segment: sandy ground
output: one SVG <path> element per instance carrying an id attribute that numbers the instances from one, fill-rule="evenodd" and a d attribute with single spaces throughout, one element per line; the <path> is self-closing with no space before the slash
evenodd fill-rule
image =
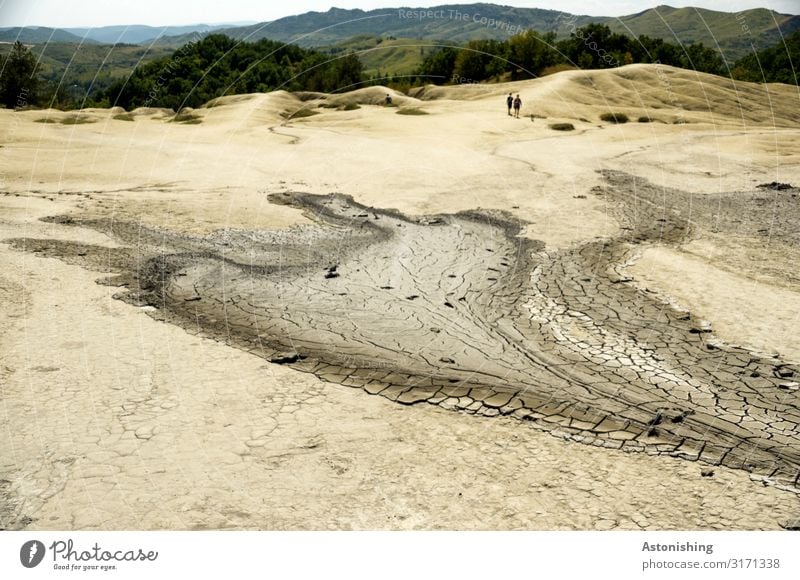
<path id="1" fill-rule="evenodd" d="M 697 463 L 569 444 L 507 418 L 469 417 L 431 407 L 406 407 L 285 368 L 152 319 L 145 312 L 110 298 L 116 290 L 93 283 L 102 274 L 0 246 L 0 373 L 4 434 L 0 443 L 0 480 L 4 526 L 54 529 L 157 528 L 343 528 L 560 529 L 771 528 L 798 511 L 797 495 L 750 481 L 748 474 L 720 467 L 704 478 Z M 429 88 L 417 100 L 395 95 L 400 108 L 419 108 L 429 115 L 402 115 L 377 105 L 384 93 L 370 89 L 327 99 L 362 103 L 359 110 L 316 109 L 321 114 L 286 122 L 280 114 L 318 105 L 284 93 L 227 98 L 193 113 L 193 123 L 170 122 L 162 112 L 135 111 L 129 120 L 113 119 L 119 112 L 0 111 L 3 169 L 0 203 L 0 238 L 26 237 L 64 239 L 113 246 L 114 241 L 95 231 L 36 221 L 47 215 L 106 216 L 201 234 L 224 228 L 276 228 L 307 222 L 296 209 L 268 204 L 267 193 L 290 190 L 348 193 L 361 203 L 419 214 L 482 208 L 506 209 L 532 224 L 527 234 L 555 250 L 619 232 L 603 198 L 588 193 L 601 182 L 597 169 L 616 169 L 700 195 L 741 190 L 772 180 L 800 184 L 800 137 L 797 88 L 740 84 L 669 68 L 636 65 L 615 71 L 564 74 L 509 86 Z M 713 321 L 720 338 L 792 355 L 800 349 L 791 329 L 798 287 L 774 282 L 796 265 L 791 248 L 778 247 L 767 269 L 748 259 L 746 239 L 721 260 L 714 232 L 700 232 L 687 250 L 647 250 L 633 270 L 644 283 Z M 503 93 L 522 92 L 526 112 L 548 118 L 506 118 Z M 597 118 L 608 110 L 663 121 L 610 126 Z M 554 132 L 548 123 L 572 121 L 575 132 Z M 60 124 L 77 115 L 91 123 Z"/>
<path id="2" fill-rule="evenodd" d="M 730 342 L 750 347 L 754 350 L 770 353 L 776 352 L 792 361 L 800 361 L 800 342 L 796 337 L 800 314 L 800 293 L 759 281 L 743 275 L 719 269 L 705 260 L 686 252 L 669 248 L 653 247 L 647 249 L 629 270 L 643 286 L 656 289 L 681 307 L 693 309 L 714 321 L 716 332 Z"/>

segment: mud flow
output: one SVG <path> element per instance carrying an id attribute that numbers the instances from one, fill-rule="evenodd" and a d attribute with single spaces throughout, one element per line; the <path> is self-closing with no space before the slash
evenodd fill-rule
<path id="1" fill-rule="evenodd" d="M 685 243 L 696 228 L 713 227 L 717 232 L 749 227 L 736 216 L 748 215 L 753 225 L 771 222 L 773 239 L 797 245 L 800 229 L 796 188 L 698 196 L 659 187 L 622 173 L 605 172 L 605 185 L 593 193 L 606 197 L 622 226 L 623 235 L 560 251 L 546 251 L 543 244 L 519 235 L 526 226 L 507 213 L 475 212 L 418 217 L 361 205 L 347 195 L 273 194 L 270 200 L 302 210 L 315 224 L 282 231 L 222 231 L 200 238 L 126 222 L 58 216 L 48 220 L 99 230 L 113 236 L 123 247 L 114 249 L 50 240 L 16 239 L 15 247 L 116 274 L 100 282 L 125 287 L 116 297 L 138 306 L 150 306 L 154 317 L 332 382 L 360 389 L 405 404 L 427 403 L 479 416 L 511 415 L 530 425 L 574 441 L 611 448 L 667 455 L 750 471 L 796 491 L 800 469 L 800 386 L 796 367 L 773 356 L 756 353 L 716 340 L 709 324 L 637 288 L 619 269 L 642 245 Z"/>

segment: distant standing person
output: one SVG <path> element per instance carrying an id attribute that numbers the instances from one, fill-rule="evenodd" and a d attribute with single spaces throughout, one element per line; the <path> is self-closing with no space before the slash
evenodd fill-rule
<path id="1" fill-rule="evenodd" d="M 385 97 L 385 105 L 388 106 L 392 104 L 392 99 L 391 95 L 387 93 Z"/>
<path id="2" fill-rule="evenodd" d="M 522 103 L 519 93 L 516 97 L 513 101 L 514 114 L 515 118 L 519 118 L 520 111 Z"/>
<path id="3" fill-rule="evenodd" d="M 512 93 L 509 93 L 506 100 L 507 104 L 508 114 L 508 116 L 512 116 L 512 108 L 514 99 L 513 98 Z"/>

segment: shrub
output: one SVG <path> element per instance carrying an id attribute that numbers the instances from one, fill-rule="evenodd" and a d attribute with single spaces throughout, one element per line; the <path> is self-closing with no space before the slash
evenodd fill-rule
<path id="1" fill-rule="evenodd" d="M 309 91 L 300 91 L 293 93 L 301 102 L 305 102 L 318 99 L 322 96 L 317 93 Z"/>
<path id="2" fill-rule="evenodd" d="M 302 108 L 290 113 L 282 113 L 281 116 L 288 120 L 310 117 L 319 113 L 308 108 Z"/>
<path id="3" fill-rule="evenodd" d="M 36 56 L 21 42 L 17 41 L 12 46 L 9 54 L 0 60 L 0 68 L 3 72 L 2 79 L 0 83 L 0 105 L 9 108 L 21 108 L 27 105 L 36 105 L 36 98 L 39 93 L 38 89 L 40 66 Z"/>
<path id="4" fill-rule="evenodd" d="M 176 122 L 186 124 L 198 124 L 202 122 L 202 117 L 196 114 L 190 109 L 184 108 L 176 114 L 170 119 L 170 122 Z"/>
<path id="5" fill-rule="evenodd" d="M 606 122 L 618 124 L 627 123 L 629 119 L 627 115 L 623 113 L 605 113 L 600 115 L 600 119 Z"/>
<path id="6" fill-rule="evenodd" d="M 558 131 L 570 131 L 574 130 L 574 125 L 571 123 L 555 123 L 548 125 L 550 129 Z"/>
<path id="7" fill-rule="evenodd" d="M 397 111 L 397 114 L 406 115 L 427 115 L 427 112 L 418 108 L 402 108 Z"/>
<path id="8" fill-rule="evenodd" d="M 72 125 L 94 123 L 96 120 L 90 118 L 81 116 L 74 115 L 62 118 L 59 122 L 65 125 Z"/>
<path id="9" fill-rule="evenodd" d="M 641 123 L 649 123 L 653 121 L 653 119 L 648 116 L 641 116 L 638 118 L 638 122 Z"/>

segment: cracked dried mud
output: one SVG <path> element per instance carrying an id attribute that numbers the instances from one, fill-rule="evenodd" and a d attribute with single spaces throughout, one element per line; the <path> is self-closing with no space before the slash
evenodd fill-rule
<path id="1" fill-rule="evenodd" d="M 709 324 L 650 296 L 619 271 L 637 245 L 686 243 L 693 226 L 724 229 L 744 207 L 758 224 L 759 192 L 695 199 L 688 193 L 660 188 L 621 172 L 605 172 L 605 182 L 593 192 L 608 198 L 623 228 L 620 237 L 547 253 L 543 244 L 519 236 L 524 224 L 501 212 L 467 212 L 410 218 L 396 211 L 362 206 L 344 194 L 273 193 L 271 202 L 300 208 L 314 224 L 285 231 L 226 231 L 224 235 L 192 236 L 116 221 L 51 217 L 44 220 L 95 229 L 118 242 L 116 249 L 55 240 L 11 239 L 14 247 L 90 267 L 102 263 L 120 272 L 102 283 L 129 288 L 117 296 L 133 305 L 153 307 L 152 316 L 331 382 L 362 389 L 405 405 L 424 403 L 484 416 L 508 415 L 572 441 L 625 450 L 661 454 L 749 471 L 780 485 L 796 488 L 800 471 L 797 368 L 786 361 L 715 341 Z M 793 187 L 772 195 L 783 219 L 773 222 L 773 238 L 796 244 L 800 223 Z"/>

